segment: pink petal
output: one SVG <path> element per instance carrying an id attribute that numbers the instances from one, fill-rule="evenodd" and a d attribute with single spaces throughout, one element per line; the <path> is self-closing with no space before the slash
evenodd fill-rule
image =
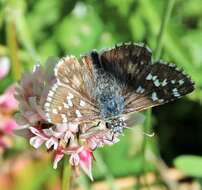
<path id="1" fill-rule="evenodd" d="M 63 157 L 64 156 L 64 152 L 59 148 L 58 150 L 57 148 L 56 154 L 54 159 L 53 168 L 56 169 L 59 162 Z"/>
<path id="2" fill-rule="evenodd" d="M 17 128 L 18 126 L 16 122 L 12 119 L 8 118 L 10 119 L 5 119 L 1 124 L 1 128 L 2 128 L 4 132 L 9 134 L 13 132 L 13 129 Z"/>
<path id="3" fill-rule="evenodd" d="M 48 140 L 50 138 L 45 134 L 44 134 L 42 130 L 39 130 L 33 127 L 29 127 L 30 131 L 37 136 L 44 140 Z"/>
<path id="4" fill-rule="evenodd" d="M 30 138 L 30 145 L 31 145 L 36 149 L 37 149 L 44 143 L 44 139 L 40 138 L 39 136 L 35 136 L 35 137 Z"/>
<path id="5" fill-rule="evenodd" d="M 45 144 L 47 149 L 50 149 L 53 145 L 54 150 L 56 150 L 58 146 L 58 140 L 56 138 L 52 137 L 51 138 L 47 140 Z"/>
<path id="6" fill-rule="evenodd" d="M 72 153 L 70 157 L 69 161 L 72 166 L 78 166 L 80 161 L 79 155 L 76 153 Z"/>
<path id="7" fill-rule="evenodd" d="M 9 86 L 6 90 L 3 95 L 0 96 L 0 106 L 2 109 L 6 109 L 11 110 L 9 111 L 16 110 L 18 107 L 18 103 L 14 97 L 15 91 L 15 85 L 10 85 L 12 86 Z"/>
<path id="8" fill-rule="evenodd" d="M 67 131 L 64 136 L 64 141 L 67 142 L 68 142 L 68 141 L 70 138 L 73 142 L 74 140 L 74 135 L 69 131 Z"/>
<path id="9" fill-rule="evenodd" d="M 89 177 L 93 182 L 92 169 L 92 152 L 86 149 L 83 149 L 80 153 L 79 151 L 80 162 L 80 166 L 83 170 Z"/>
<path id="10" fill-rule="evenodd" d="M 9 61 L 8 57 L 0 57 L 0 79 L 4 78 L 8 73 L 10 69 L 10 59 Z"/>

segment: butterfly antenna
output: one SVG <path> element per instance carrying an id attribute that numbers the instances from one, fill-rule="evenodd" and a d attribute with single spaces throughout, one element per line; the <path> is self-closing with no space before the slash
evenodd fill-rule
<path id="1" fill-rule="evenodd" d="M 124 128 L 133 130 L 137 130 L 148 137 L 151 137 L 149 138 L 154 137 L 155 133 L 156 132 L 149 133 L 145 132 L 140 128 L 139 127 L 135 128 L 125 126 Z"/>
<path id="2" fill-rule="evenodd" d="M 143 131 L 141 132 L 148 137 L 150 137 L 150 138 L 154 137 L 155 133 L 156 132 L 148 133 L 147 133 Z"/>

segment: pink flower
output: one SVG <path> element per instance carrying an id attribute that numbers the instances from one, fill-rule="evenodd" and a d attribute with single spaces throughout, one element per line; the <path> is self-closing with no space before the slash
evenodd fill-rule
<path id="1" fill-rule="evenodd" d="M 51 59 L 47 61 L 45 68 L 39 65 L 36 65 L 31 73 L 25 73 L 23 76 L 16 89 L 17 92 L 15 96 L 19 103 L 19 109 L 20 113 L 16 114 L 16 119 L 19 124 L 22 125 L 30 124 L 32 126 L 39 122 L 43 123 L 44 122 L 46 121 L 45 112 L 44 114 L 43 106 L 46 99 L 47 94 L 50 88 L 55 81 L 55 77 L 53 73 L 54 66 L 56 63 L 56 61 Z"/>
<path id="2" fill-rule="evenodd" d="M 93 156 L 92 151 L 91 151 L 87 149 L 85 149 L 81 150 L 78 154 L 79 154 L 80 162 L 80 166 L 83 170 L 89 177 L 92 181 L 93 180 L 92 171 L 92 160 Z"/>
<path id="3" fill-rule="evenodd" d="M 58 162 L 63 158 L 65 154 L 70 155 L 69 162 L 72 166 L 76 167 L 80 166 L 82 169 L 88 176 L 91 180 L 93 180 L 92 171 L 92 164 L 93 156 L 92 151 L 87 148 L 83 146 L 80 147 L 68 148 L 57 147 L 59 148 L 56 150 L 56 154 L 54 160 L 54 169 L 58 168 L 57 167 Z"/>
<path id="4" fill-rule="evenodd" d="M 0 146 L 4 151 L 4 149 L 9 147 L 10 146 L 10 142 L 8 145 L 8 141 L 4 140 L 9 138 L 9 135 L 11 135 L 14 129 L 18 127 L 18 126 L 14 119 L 12 119 L 12 115 L 13 113 L 17 108 L 18 104 L 14 97 L 15 89 L 14 85 L 12 85 L 6 89 L 3 95 L 0 96 L 0 134 L 1 132 L 0 141 Z"/>
<path id="5" fill-rule="evenodd" d="M 15 89 L 14 85 L 10 85 L 5 91 L 4 94 L 0 96 L 0 129 L 4 131 L 6 133 L 11 133 L 13 129 L 17 127 L 17 125 L 15 121 L 11 118 L 12 113 L 16 110 L 17 110 L 18 103 L 15 99 L 14 97 Z"/>
<path id="6" fill-rule="evenodd" d="M 10 69 L 10 62 L 8 58 L 9 57 L 0 57 L 0 79 L 4 78 L 8 73 Z"/>
<path id="7" fill-rule="evenodd" d="M 34 69 L 31 73 L 24 74 L 17 88 L 17 92 L 16 97 L 19 102 L 19 112 L 16 116 L 16 120 L 21 127 L 17 127 L 19 128 L 22 135 L 29 139 L 30 144 L 37 149 L 43 145 L 45 146 L 48 151 L 53 151 L 55 154 L 53 166 L 56 170 L 58 164 L 64 156 L 69 156 L 69 162 L 77 172 L 77 170 L 79 167 L 88 175 L 91 180 L 93 180 L 92 171 L 93 151 L 97 148 L 101 147 L 105 145 L 111 145 L 119 141 L 119 135 L 113 134 L 110 130 L 106 129 L 105 123 L 100 123 L 99 127 L 94 127 L 94 123 L 82 124 L 75 121 L 72 123 L 54 124 L 49 122 L 45 116 L 44 104 L 48 93 L 50 88 L 54 85 L 56 81 L 56 77 L 54 75 L 54 69 L 56 62 L 49 60 L 44 69 L 41 65 L 36 65 Z"/>
<path id="8" fill-rule="evenodd" d="M 9 86 L 5 91 L 4 94 L 0 96 L 0 106 L 1 110 L 6 110 L 10 112 L 10 111 L 17 110 L 18 104 L 18 103 L 14 97 L 15 89 L 15 85 L 13 85 Z"/>
<path id="9" fill-rule="evenodd" d="M 56 149 L 53 165 L 53 168 L 56 169 L 59 162 L 64 156 L 64 149 L 62 147 L 58 147 L 57 151 Z"/>
<path id="10" fill-rule="evenodd" d="M 17 124 L 13 119 L 9 118 L 4 118 L 6 119 L 1 120 L 0 125 L 0 130 L 4 131 L 4 133 L 11 134 L 13 131 L 13 129 L 17 128 L 18 125 Z"/>

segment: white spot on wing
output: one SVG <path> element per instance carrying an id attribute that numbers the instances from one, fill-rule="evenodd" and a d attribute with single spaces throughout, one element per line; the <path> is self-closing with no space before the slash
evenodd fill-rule
<path id="1" fill-rule="evenodd" d="M 69 96 L 68 94 L 67 99 L 73 99 L 74 97 L 75 96 L 71 93 L 69 93 Z"/>
<path id="2" fill-rule="evenodd" d="M 80 100 L 80 106 L 84 107 L 86 103 L 84 102 L 86 101 Z"/>
<path id="3" fill-rule="evenodd" d="M 171 83 L 174 84 L 175 84 L 176 81 L 175 80 L 171 80 Z"/>
<path id="4" fill-rule="evenodd" d="M 152 77 L 151 73 L 149 73 L 146 78 L 146 80 L 151 80 L 153 76 Z"/>
<path id="5" fill-rule="evenodd" d="M 49 107 L 45 107 L 44 109 L 47 113 L 48 111 L 49 113 L 50 109 Z"/>
<path id="6" fill-rule="evenodd" d="M 154 85 L 157 87 L 161 86 L 160 85 L 160 83 L 158 79 L 157 78 L 154 82 Z"/>
<path id="7" fill-rule="evenodd" d="M 63 106 L 68 109 L 69 109 L 69 105 L 67 103 L 63 102 Z"/>
<path id="8" fill-rule="evenodd" d="M 54 84 L 51 90 L 53 91 L 57 91 L 56 90 L 58 86 L 57 84 Z"/>
<path id="9" fill-rule="evenodd" d="M 166 86 L 167 84 L 167 78 L 166 80 L 165 78 L 161 84 L 162 86 Z"/>
<path id="10" fill-rule="evenodd" d="M 51 102 L 52 100 L 52 98 L 51 97 L 47 97 L 47 101 Z"/>
<path id="11" fill-rule="evenodd" d="M 49 97 L 52 97 L 54 94 L 54 92 L 50 90 L 48 94 Z"/>
<path id="12" fill-rule="evenodd" d="M 153 92 L 151 97 L 153 101 L 154 101 L 158 100 L 157 93 L 155 92 Z"/>
<path id="13" fill-rule="evenodd" d="M 53 109 L 52 111 L 54 114 L 58 114 L 58 113 L 57 109 Z"/>
<path id="14" fill-rule="evenodd" d="M 164 102 L 164 99 L 159 99 L 159 102 L 162 103 Z"/>
<path id="15" fill-rule="evenodd" d="M 68 105 L 71 107 L 73 107 L 73 103 L 72 103 L 71 99 L 66 100 L 68 101 Z"/>
<path id="16" fill-rule="evenodd" d="M 175 67 L 175 64 L 171 63 L 167 64 L 171 67 Z"/>
<path id="17" fill-rule="evenodd" d="M 44 105 L 44 107 L 50 107 L 50 103 L 48 102 L 47 101 Z"/>
<path id="18" fill-rule="evenodd" d="M 157 77 L 156 75 L 152 77 L 153 82 L 154 81 L 158 78 Z"/>
<path id="19" fill-rule="evenodd" d="M 184 83 L 184 79 L 183 81 L 182 79 L 178 81 L 179 85 L 185 84 Z"/>
<path id="20" fill-rule="evenodd" d="M 137 94 L 138 93 L 142 93 L 146 90 L 140 86 L 136 89 Z"/>
<path id="21" fill-rule="evenodd" d="M 46 115 L 47 121 L 51 123 L 51 121 L 49 113 L 46 113 Z"/>
<path id="22" fill-rule="evenodd" d="M 175 88 L 171 91 L 173 91 L 173 95 L 176 97 L 180 97 L 181 96 L 177 89 L 178 88 Z"/>
<path id="23" fill-rule="evenodd" d="M 79 110 L 75 110 L 77 111 L 75 112 L 77 116 L 78 117 L 82 117 L 82 116 Z"/>
<path id="24" fill-rule="evenodd" d="M 61 114 L 61 116 L 64 124 L 65 123 L 68 121 L 66 115 L 65 114 Z"/>
<path id="25" fill-rule="evenodd" d="M 64 62 L 64 59 L 62 59 L 64 58 L 60 59 L 55 68 L 54 71 L 56 78 L 58 75 L 58 69 L 60 68 L 61 64 L 65 63 Z"/>

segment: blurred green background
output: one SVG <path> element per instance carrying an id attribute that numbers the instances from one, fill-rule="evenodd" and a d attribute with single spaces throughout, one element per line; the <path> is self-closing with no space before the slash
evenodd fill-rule
<path id="1" fill-rule="evenodd" d="M 19 80 L 23 71 L 31 70 L 38 61 L 43 65 L 48 57 L 61 57 L 71 53 L 78 56 L 91 50 L 112 47 L 116 43 L 132 41 L 137 42 L 145 42 L 152 49 L 155 54 L 158 43 L 160 29 L 165 13 L 171 8 L 169 2 L 175 3 L 167 25 L 163 34 L 162 47 L 160 58 L 175 63 L 189 74 L 196 83 L 196 90 L 190 95 L 175 102 L 153 109 L 152 118 L 148 112 L 146 122 L 141 126 L 144 131 L 151 132 L 155 131 L 156 136 L 152 139 L 137 130 L 129 131 L 122 137 L 120 142 L 112 147 L 106 147 L 96 152 L 95 156 L 98 161 L 94 161 L 93 173 L 96 182 L 102 180 L 112 189 L 139 189 L 143 186 L 147 189 L 158 186 L 162 189 L 173 188 L 172 184 L 179 185 L 180 181 L 169 176 L 162 175 L 168 173 L 170 167 L 175 168 L 175 172 L 183 172 L 183 180 L 189 184 L 198 184 L 192 187 L 187 187 L 188 190 L 200 188 L 202 173 L 202 127 L 202 54 L 202 0 L 196 0 L 114 0 L 88 0 L 78 1 L 67 0 L 59 1 L 37 0 L 0 0 L 0 57 L 8 57 L 11 63 L 11 70 L 5 78 L 0 80 L 0 92 L 3 93 L 7 86 Z M 11 136 L 13 142 L 11 147 L 1 153 L 0 168 L 0 189 L 18 189 L 22 190 L 47 189 L 60 189 L 60 168 L 56 171 L 52 169 L 51 159 L 49 155 L 34 151 L 25 140 L 15 136 Z M 151 171 L 155 178 L 149 186 L 146 180 L 138 180 L 129 187 L 122 187 L 116 179 L 128 179 L 142 176 Z M 83 174 L 77 181 L 78 185 L 85 189 L 96 189 Z M 129 181 L 121 183 L 128 185 Z M 13 160 L 16 166 L 12 167 Z"/>

